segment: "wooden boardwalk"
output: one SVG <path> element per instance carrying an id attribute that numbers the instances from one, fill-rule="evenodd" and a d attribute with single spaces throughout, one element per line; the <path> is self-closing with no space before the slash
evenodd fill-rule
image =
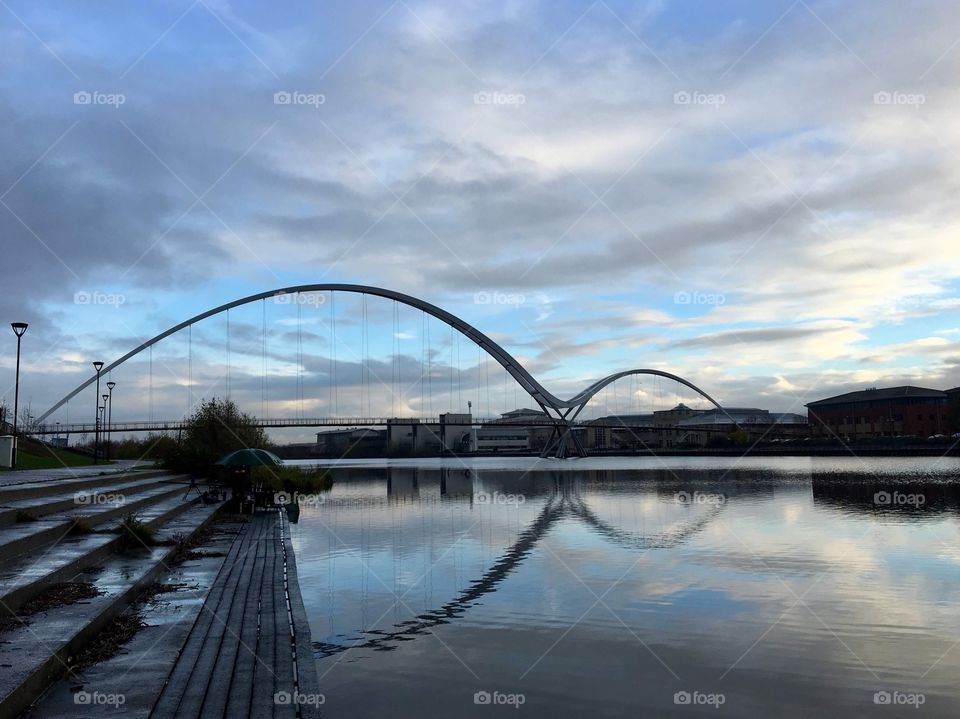
<path id="1" fill-rule="evenodd" d="M 287 519 L 281 512 L 271 511 L 253 516 L 236 537 L 150 716 L 159 719 L 206 717 L 307 718 L 320 716 L 319 706 L 324 701 L 319 691 L 309 632 L 297 578 Z"/>

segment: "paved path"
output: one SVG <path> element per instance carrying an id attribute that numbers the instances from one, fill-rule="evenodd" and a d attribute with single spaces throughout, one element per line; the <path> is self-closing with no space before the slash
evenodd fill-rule
<path id="1" fill-rule="evenodd" d="M 0 486 L 15 485 L 26 482 L 35 482 L 86 477 L 94 477 L 105 474 L 114 474 L 128 471 L 136 467 L 149 468 L 153 462 L 132 460 L 117 460 L 107 464 L 89 465 L 40 469 L 25 469 L 0 472 Z"/>
<path id="2" fill-rule="evenodd" d="M 298 583 L 286 517 L 276 510 L 253 516 L 236 537 L 150 716 L 159 719 L 213 717 L 263 717 L 306 718 L 318 717 L 322 697 L 319 693 L 309 631 Z"/>

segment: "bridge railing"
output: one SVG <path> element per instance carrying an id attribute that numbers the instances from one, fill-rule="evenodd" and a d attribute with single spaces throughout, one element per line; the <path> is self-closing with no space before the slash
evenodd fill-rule
<path id="1" fill-rule="evenodd" d="M 255 426 L 270 428 L 295 427 L 362 427 L 396 425 L 440 425 L 440 420 L 435 417 L 426 418 L 408 417 L 347 417 L 345 418 L 282 418 L 255 420 Z M 187 420 L 167 420 L 124 422 L 117 421 L 99 427 L 99 432 L 114 433 L 152 431 L 171 431 L 181 429 L 186 426 Z M 42 424 L 25 432 L 36 435 L 92 433 L 98 429 L 94 423 Z M 478 417 L 470 421 L 443 421 L 444 426 L 475 426 L 501 422 L 498 418 Z M 551 425 L 551 420 L 545 418 L 541 421 L 534 421 L 528 423 Z"/>

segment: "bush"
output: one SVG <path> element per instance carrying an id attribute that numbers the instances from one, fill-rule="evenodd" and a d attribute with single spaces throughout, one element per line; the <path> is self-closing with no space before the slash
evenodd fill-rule
<path id="1" fill-rule="evenodd" d="M 285 492 L 289 494 L 309 494 L 330 490 L 333 484 L 332 475 L 327 471 L 316 468 L 283 465 L 271 467 L 265 466 L 252 467 L 251 472 L 251 479 L 256 484 L 261 484 L 276 492 Z"/>
<path id="2" fill-rule="evenodd" d="M 750 440 L 750 434 L 745 430 L 739 429 L 730 433 L 728 436 L 732 444 L 738 446 L 742 446 L 748 444 Z"/>
<path id="3" fill-rule="evenodd" d="M 75 518 L 68 529 L 68 534 L 72 536 L 79 536 L 91 534 L 94 531 L 92 526 L 86 519 L 80 518 Z"/>
<path id="4" fill-rule="evenodd" d="M 156 542 L 154 530 L 133 514 L 128 514 L 113 531 L 121 536 L 120 544 L 123 549 L 145 546 L 153 546 Z"/>
<path id="5" fill-rule="evenodd" d="M 256 425 L 253 417 L 242 412 L 233 401 L 214 398 L 202 402 L 185 424 L 181 444 L 165 448 L 167 453 L 162 457 L 163 467 L 178 472 L 189 472 L 195 476 L 208 476 L 215 466 L 215 462 L 227 453 L 244 448 L 269 448 L 270 444 L 265 431 Z"/>
<path id="6" fill-rule="evenodd" d="M 115 440 L 111 440 L 110 453 L 112 459 L 159 460 L 174 454 L 178 443 L 174 437 L 164 434 L 157 434 L 151 433 L 145 438 L 130 438 Z"/>

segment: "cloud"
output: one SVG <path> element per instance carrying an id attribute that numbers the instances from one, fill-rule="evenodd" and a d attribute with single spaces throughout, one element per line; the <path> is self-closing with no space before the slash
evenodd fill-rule
<path id="1" fill-rule="evenodd" d="M 0 31 L 8 72 L 1 81 L 0 241 L 17 268 L 4 274 L 1 314 L 30 320 L 39 396 L 66 390 L 57 363 L 72 373 L 90 353 L 112 352 L 225 300 L 300 281 L 361 281 L 406 291 L 451 309 L 507 343 L 564 389 L 628 362 L 703 374 L 737 404 L 787 404 L 801 388 L 899 380 L 957 385 L 956 350 L 925 339 L 950 330 L 960 276 L 956 114 L 959 53 L 951 51 L 960 8 L 934 1 L 924 11 L 862 2 L 791 9 L 777 26 L 769 8 L 728 9 L 694 23 L 669 3 L 582 8 L 519 4 L 291 4 L 280 14 L 220 1 L 184 11 L 139 5 L 114 16 L 17 6 L 34 35 L 10 24 Z M 489 312 L 471 301 L 479 291 L 525 293 L 531 300 L 519 310 Z M 73 304 L 77 291 L 124 294 L 124 309 Z M 78 90 L 124 94 L 120 107 L 73 104 Z M 323 103 L 274 103 L 276 92 L 323 95 Z M 723 298 L 711 304 L 677 304 L 676 293 Z M 289 335 L 273 348 L 278 362 L 291 348 Z M 505 102 L 475 100 L 476 93 L 502 93 Z"/>

